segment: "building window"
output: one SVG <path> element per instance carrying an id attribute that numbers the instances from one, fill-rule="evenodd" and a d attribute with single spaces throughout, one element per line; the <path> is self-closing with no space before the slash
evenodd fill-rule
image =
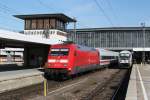
<path id="1" fill-rule="evenodd" d="M 56 28 L 59 29 L 60 29 L 60 21 L 58 20 L 56 20 Z"/>
<path id="2" fill-rule="evenodd" d="M 32 28 L 32 29 L 36 29 L 36 19 L 33 19 L 32 22 L 32 26 L 31 24 Z"/>
<path id="3" fill-rule="evenodd" d="M 44 27 L 43 23 L 43 19 L 38 19 L 37 22 L 37 29 L 43 29 L 43 25 Z"/>
<path id="4" fill-rule="evenodd" d="M 56 28 L 56 24 L 55 19 L 51 19 L 50 21 L 50 25 L 51 29 L 55 29 Z"/>
<path id="5" fill-rule="evenodd" d="M 49 25 L 49 19 L 44 19 L 44 29 L 49 29 L 50 28 Z"/>
<path id="6" fill-rule="evenodd" d="M 26 30 L 31 29 L 31 20 L 27 19 L 29 20 L 25 20 L 25 28 Z"/>

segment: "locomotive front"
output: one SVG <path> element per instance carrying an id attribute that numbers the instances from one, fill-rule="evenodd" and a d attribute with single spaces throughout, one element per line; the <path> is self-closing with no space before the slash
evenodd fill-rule
<path id="1" fill-rule="evenodd" d="M 51 46 L 50 51 L 49 49 L 48 59 L 47 63 L 48 61 L 48 63 L 45 70 L 45 73 L 53 75 L 68 74 L 71 69 L 70 54 L 71 49 L 69 45 L 63 45 L 59 44 L 61 45 L 55 45 Z"/>

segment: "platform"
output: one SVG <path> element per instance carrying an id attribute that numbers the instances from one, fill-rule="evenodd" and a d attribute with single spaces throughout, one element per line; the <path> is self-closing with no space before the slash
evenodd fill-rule
<path id="1" fill-rule="evenodd" d="M 150 65 L 146 64 L 140 64 L 142 65 L 138 64 L 134 64 L 132 70 L 130 78 L 127 92 L 126 99 L 127 100 L 146 100 L 150 99 Z"/>
<path id="2" fill-rule="evenodd" d="M 10 71 L 0 72 L 0 93 L 3 92 L 16 89 L 32 85 L 37 84 L 43 82 L 44 78 L 43 75 L 44 73 L 38 69 L 28 69 L 24 70 Z"/>

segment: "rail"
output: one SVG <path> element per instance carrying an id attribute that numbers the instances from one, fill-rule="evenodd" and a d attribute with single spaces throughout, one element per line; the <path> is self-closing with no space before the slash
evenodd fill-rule
<path id="1" fill-rule="evenodd" d="M 132 68 L 131 69 L 128 69 L 128 71 L 126 72 L 125 77 L 121 81 L 118 87 L 112 96 L 111 100 L 116 100 L 117 99 L 118 100 L 118 99 L 121 100 L 121 98 L 120 97 L 125 98 L 126 95 L 126 92 L 128 87 L 128 83 L 129 83 L 130 76 Z M 123 92 L 123 94 L 120 94 L 120 91 L 122 91 Z M 124 90 L 123 88 L 125 88 Z M 122 90 L 123 90 L 123 91 Z"/>

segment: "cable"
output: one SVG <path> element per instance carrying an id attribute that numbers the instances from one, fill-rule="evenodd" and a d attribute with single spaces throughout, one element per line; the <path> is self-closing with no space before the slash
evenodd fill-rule
<path id="1" fill-rule="evenodd" d="M 108 21 L 112 26 L 114 26 L 113 22 L 111 20 L 107 14 L 106 14 L 104 10 L 98 2 L 97 0 L 94 0 L 96 4 L 101 11 L 104 15 Z"/>
<path id="2" fill-rule="evenodd" d="M 103 0 L 106 1 L 113 15 L 116 20 L 118 19 L 117 15 L 114 10 L 114 8 L 113 8 L 111 3 L 110 0 Z"/>
<path id="3" fill-rule="evenodd" d="M 18 13 L 18 11 L 17 11 L 12 8 L 11 8 L 4 4 L 0 3 L 0 8 L 7 12 L 14 13 Z"/>
<path id="4" fill-rule="evenodd" d="M 40 0 L 38 0 L 39 4 L 47 9 L 51 10 L 52 9 L 51 6 L 48 5 L 44 3 Z"/>
<path id="5" fill-rule="evenodd" d="M 10 27 L 10 24 L 8 23 L 2 22 L 0 19 L 0 29 L 8 30 L 18 32 L 16 31 L 20 31 L 15 27 L 17 26 L 13 26 L 12 28 L 12 24 Z"/>
<path id="6" fill-rule="evenodd" d="M 4 16 L 1 14 L 0 13 L 0 18 L 3 19 L 7 19 L 6 23 L 5 21 L 4 23 L 1 19 L 0 22 L 0 29 L 13 30 L 14 31 L 15 30 L 16 32 L 16 28 L 15 27 L 17 26 L 14 26 L 15 25 L 17 24 L 14 24 L 13 27 L 12 29 L 9 25 L 10 25 L 10 23 L 15 23 L 13 21 L 16 21 L 12 18 L 14 17 L 7 18 L 9 17 Z M 11 19 L 10 20 L 10 18 L 11 18 Z M 8 28 L 8 26 L 9 26 L 9 27 Z"/>
<path id="7" fill-rule="evenodd" d="M 0 29 L 13 30 L 13 31 L 17 29 L 13 29 L 9 27 L 5 27 L 10 25 L 8 25 L 9 23 L 9 21 L 16 21 L 13 19 L 17 19 L 13 17 L 12 14 L 13 13 L 20 13 L 18 11 L 14 10 L 14 9 L 9 7 L 3 3 L 0 2 L 0 15 L 1 19 L 9 19 L 7 20 L 7 24 L 6 22 L 2 22 L 1 20 L 0 25 L 1 23 Z M 8 18 L 9 14 L 11 16 Z M 5 15 L 4 16 L 4 14 L 5 14 Z"/>
<path id="8" fill-rule="evenodd" d="M 8 6 L 1 3 L 0 4 L 0 17 L 3 18 L 10 20 L 12 19 L 14 21 L 15 18 L 13 17 L 11 13 L 15 13 L 13 12 L 18 13 L 14 10 L 11 9 L 13 8 L 8 7 Z M 9 14 L 10 16 L 8 19 Z"/>

